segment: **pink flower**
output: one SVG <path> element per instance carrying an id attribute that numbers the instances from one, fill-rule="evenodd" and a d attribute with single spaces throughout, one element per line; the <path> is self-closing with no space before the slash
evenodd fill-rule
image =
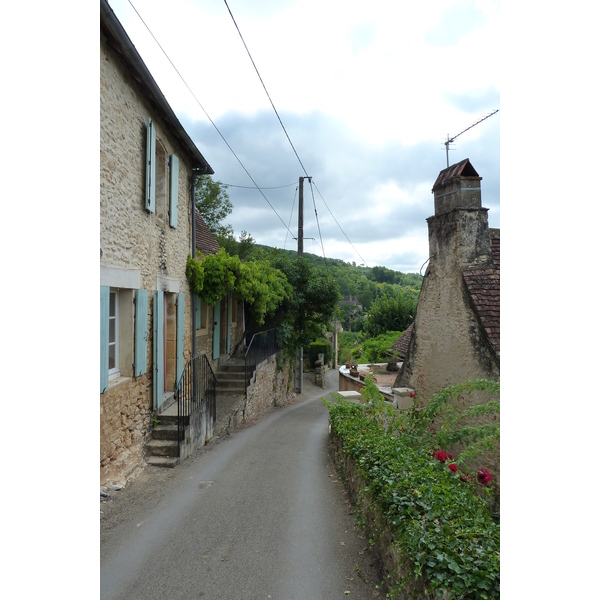
<path id="1" fill-rule="evenodd" d="M 410 393 L 410 398 L 414 398 L 416 394 L 414 391 Z"/>
<path id="2" fill-rule="evenodd" d="M 443 462 L 445 462 L 446 461 L 448 457 L 446 453 L 442 451 L 437 451 L 435 454 L 435 458 L 440 461 Z"/>
<path id="3" fill-rule="evenodd" d="M 453 464 L 449 464 L 448 467 L 452 472 L 457 472 L 458 470 L 458 468 L 456 464 L 452 463 Z"/>

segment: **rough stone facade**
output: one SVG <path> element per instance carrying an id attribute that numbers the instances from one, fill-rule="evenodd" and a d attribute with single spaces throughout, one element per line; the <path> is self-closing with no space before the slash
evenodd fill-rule
<path id="1" fill-rule="evenodd" d="M 244 420 L 256 418 L 275 407 L 284 406 L 294 394 L 293 378 L 294 366 L 290 360 L 284 360 L 281 352 L 273 355 L 258 365 L 254 377 L 247 390 L 247 398 L 244 410 Z"/>
<path id="2" fill-rule="evenodd" d="M 179 293 L 184 293 L 184 363 L 191 355 L 191 337 L 192 331 L 191 296 L 185 274 L 187 256 L 192 253 L 191 226 L 192 205 L 190 188 L 191 162 L 188 152 L 171 133 L 169 124 L 156 112 L 154 104 L 148 100 L 141 85 L 134 79 L 127 63 L 108 43 L 101 30 L 100 75 L 100 250 L 101 284 L 123 292 L 120 301 L 125 312 L 121 321 L 126 320 L 127 311 L 131 311 L 131 323 L 119 325 L 119 342 L 133 351 L 133 309 L 126 307 L 134 303 L 136 289 L 148 290 L 146 372 L 135 378 L 131 365 L 125 361 L 119 378 L 112 379 L 100 399 L 100 444 L 101 484 L 124 480 L 143 464 L 143 448 L 152 422 L 153 402 L 153 308 L 155 290 L 165 290 L 166 336 L 166 367 L 165 380 L 167 391 L 174 390 L 176 375 L 176 347 L 174 334 L 175 301 Z M 147 211 L 144 203 L 147 123 L 152 118 L 156 133 L 157 160 L 156 185 L 156 214 Z M 168 212 L 168 158 L 172 153 L 179 158 L 178 185 L 178 216 L 176 228 L 170 226 Z"/>
<path id="3" fill-rule="evenodd" d="M 423 282 L 406 356 L 394 384 L 395 388 L 414 388 L 421 399 L 426 399 L 445 387 L 473 379 L 500 380 L 499 294 L 500 286 L 499 255 L 499 230 L 489 230 L 487 209 L 481 207 L 480 179 L 467 158 L 440 173 L 432 191 L 435 195 L 435 215 L 427 219 L 429 230 L 429 252 L 430 260 Z M 494 487 L 499 485 L 499 448 L 486 453 L 479 461 L 478 468 L 484 467 L 494 474 Z M 483 392 L 464 395 L 463 402 L 473 405 L 499 399 Z M 476 425 L 495 421 L 498 416 L 477 419 L 465 424 Z M 458 455 L 462 448 L 458 447 L 445 449 Z"/>

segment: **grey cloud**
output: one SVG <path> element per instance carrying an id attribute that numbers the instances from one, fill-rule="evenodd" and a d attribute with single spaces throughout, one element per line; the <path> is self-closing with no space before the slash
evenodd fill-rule
<path id="1" fill-rule="evenodd" d="M 424 142 L 409 146 L 393 143 L 375 147 L 358 138 L 334 118 L 319 112 L 305 114 L 279 113 L 303 164 L 316 185 L 304 184 L 304 211 L 305 237 L 315 237 L 316 242 L 307 242 L 306 252 L 317 243 L 317 254 L 321 254 L 319 233 L 315 216 L 315 205 L 326 256 L 348 260 L 341 256 L 332 256 L 327 252 L 328 242 L 346 243 L 350 260 L 361 262 L 345 237 L 354 245 L 378 241 L 388 241 L 391 248 L 403 235 L 427 235 L 426 218 L 434 213 L 431 188 L 440 170 L 447 166 L 443 142 Z M 257 189 L 230 187 L 228 193 L 234 208 L 229 220 L 237 234 L 246 229 L 259 243 L 293 249 L 296 243 L 298 195 L 296 189 L 299 177 L 304 174 L 273 112 L 264 111 L 250 116 L 239 113 L 229 113 L 215 121 L 221 132 L 258 185 L 262 187 L 269 204 Z M 468 156 L 482 177 L 483 205 L 495 209 L 489 214 L 499 214 L 499 129 L 497 125 L 486 127 L 482 124 L 479 133 L 458 138 L 450 155 L 451 164 Z M 182 123 L 215 171 L 214 177 L 224 183 L 245 186 L 254 185 L 210 123 L 186 121 L 182 118 Z M 390 199 L 383 213 L 368 200 L 378 185 L 393 183 L 406 192 L 410 199 L 407 204 Z M 375 263 L 399 270 L 415 272 L 427 258 L 406 253 L 402 256 L 389 257 Z M 279 189 L 263 188 L 289 185 Z"/>

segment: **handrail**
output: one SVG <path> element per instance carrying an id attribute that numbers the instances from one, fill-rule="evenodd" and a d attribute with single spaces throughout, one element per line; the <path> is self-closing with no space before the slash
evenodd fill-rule
<path id="1" fill-rule="evenodd" d="M 277 352 L 279 348 L 277 341 L 277 328 L 274 328 L 260 332 L 254 334 L 247 348 L 245 355 L 245 391 L 247 391 L 247 387 L 251 376 L 257 365 Z"/>
<path id="2" fill-rule="evenodd" d="M 178 410 L 178 443 L 181 444 L 185 438 L 185 429 L 189 422 L 189 417 L 199 410 L 206 406 L 214 426 L 216 419 L 216 387 L 217 379 L 207 357 L 203 355 L 191 357 L 187 362 L 178 383 L 175 393 Z"/>

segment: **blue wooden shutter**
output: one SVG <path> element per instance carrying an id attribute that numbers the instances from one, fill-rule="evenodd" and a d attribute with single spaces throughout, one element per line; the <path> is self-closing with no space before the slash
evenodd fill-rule
<path id="1" fill-rule="evenodd" d="M 176 354 L 176 383 L 178 383 L 183 371 L 184 365 L 183 361 L 184 357 L 184 316 L 185 294 L 179 293 L 177 300 L 177 309 L 176 328 L 177 326 L 176 341 L 177 347 Z"/>
<path id="2" fill-rule="evenodd" d="M 155 174 L 156 170 L 155 166 L 156 146 L 156 136 L 154 127 L 151 119 L 149 117 L 147 125 L 146 165 L 145 207 L 150 212 L 155 213 L 156 209 L 156 203 L 155 192 L 156 188 L 155 181 Z"/>
<path id="3" fill-rule="evenodd" d="M 198 330 L 202 328 L 201 316 L 202 316 L 201 309 L 202 311 L 202 302 L 200 297 L 196 295 L 195 298 L 195 329 Z"/>
<path id="4" fill-rule="evenodd" d="M 227 333 L 226 350 L 227 354 L 230 354 L 231 348 L 231 327 L 232 305 L 232 295 L 230 291 L 227 300 Z"/>
<path id="5" fill-rule="evenodd" d="M 214 324 L 213 329 L 213 359 L 218 359 L 220 355 L 220 300 L 218 300 L 214 306 L 213 311 Z"/>
<path id="6" fill-rule="evenodd" d="M 148 313 L 148 291 L 141 289 L 136 291 L 135 337 L 134 374 L 137 377 L 147 372 L 147 345 L 148 333 L 147 329 Z"/>
<path id="7" fill-rule="evenodd" d="M 107 286 L 101 286 L 100 289 L 100 393 L 102 393 L 108 388 L 109 336 L 109 317 L 110 295 L 110 288 Z"/>
<path id="8" fill-rule="evenodd" d="M 153 391 L 154 411 L 162 405 L 164 394 L 164 333 L 163 327 L 164 323 L 164 292 L 160 290 L 154 292 L 153 327 Z"/>
<path id="9" fill-rule="evenodd" d="M 178 186 L 179 164 L 179 160 L 177 156 L 173 154 L 170 158 L 170 189 L 169 191 L 170 199 L 169 211 L 170 227 L 177 228 L 178 206 Z"/>

